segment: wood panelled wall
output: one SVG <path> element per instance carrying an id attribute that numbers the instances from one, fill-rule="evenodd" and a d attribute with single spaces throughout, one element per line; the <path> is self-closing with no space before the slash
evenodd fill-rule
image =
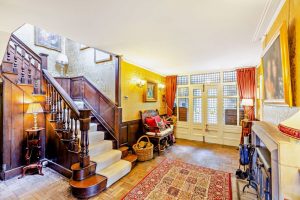
<path id="1" fill-rule="evenodd" d="M 34 97 L 23 90 L 20 86 L 16 85 L 9 80 L 5 77 L 1 75 L 2 84 L 2 88 L 3 94 L 2 99 L 3 113 L 2 117 L 3 123 L 2 132 L 0 137 L 4 139 L 1 144 L 2 154 L 2 161 L 1 165 L 2 171 L 0 177 L 2 179 L 7 179 L 16 175 L 20 174 L 21 168 L 24 164 L 25 159 L 24 148 L 25 148 L 26 140 L 25 130 L 33 126 L 33 116 L 30 114 L 26 114 L 28 104 L 34 101 L 44 101 L 43 99 L 38 97 Z M 38 126 L 45 127 L 45 118 L 43 114 L 39 114 L 38 117 Z M 45 150 L 43 147 L 41 157 L 44 158 L 45 156 Z M 44 138 L 45 132 L 43 131 L 42 138 Z M 45 140 L 43 139 L 41 143 L 45 144 Z M 31 85 L 31 91 L 33 91 L 33 87 Z M 44 147 L 46 145 L 41 145 Z"/>
<path id="2" fill-rule="evenodd" d="M 113 116 L 114 112 L 113 107 L 108 101 L 105 97 L 101 98 L 96 90 L 91 84 L 85 83 L 83 77 L 76 77 L 72 78 L 62 77 L 55 77 L 57 81 L 72 98 L 72 99 L 76 99 L 80 100 L 84 99 L 88 100 L 88 103 L 93 107 L 95 111 L 100 112 L 105 116 L 108 122 L 109 126 L 114 126 L 114 123 L 117 122 L 120 128 L 120 133 L 118 137 L 120 146 L 125 145 L 133 146 L 137 140 L 140 135 L 141 137 L 142 131 L 141 124 L 141 120 L 135 120 L 124 122 L 119 121 L 114 119 Z"/>
<path id="3" fill-rule="evenodd" d="M 143 132 L 141 120 L 131 120 L 133 121 L 122 122 L 121 127 L 120 140 L 120 144 L 123 145 L 127 145 L 131 146 L 135 144 L 139 137 L 142 136 Z"/>

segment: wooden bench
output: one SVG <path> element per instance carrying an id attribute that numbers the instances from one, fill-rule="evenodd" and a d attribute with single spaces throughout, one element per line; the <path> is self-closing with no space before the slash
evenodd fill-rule
<path id="1" fill-rule="evenodd" d="M 154 151 L 157 151 L 159 156 L 161 151 L 162 152 L 169 146 L 173 144 L 174 143 L 170 141 L 170 138 L 172 138 L 174 133 L 173 128 L 169 127 L 166 131 L 161 132 L 159 131 L 159 127 L 150 127 L 145 123 L 145 119 L 148 117 L 153 117 L 159 115 L 159 114 L 158 110 L 147 110 L 143 111 L 140 111 L 143 127 L 143 133 L 147 135 L 152 143 L 154 144 Z M 163 143 L 162 145 L 162 141 L 166 141 Z"/>

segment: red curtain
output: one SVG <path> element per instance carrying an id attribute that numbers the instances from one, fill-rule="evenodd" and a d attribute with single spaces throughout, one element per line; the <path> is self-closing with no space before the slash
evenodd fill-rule
<path id="1" fill-rule="evenodd" d="M 173 110 L 176 93 L 177 85 L 177 76 L 167 76 L 166 79 L 166 97 L 167 109 L 167 113 L 169 116 L 173 114 Z"/>
<path id="2" fill-rule="evenodd" d="M 256 81 L 255 76 L 256 68 L 254 67 L 250 68 L 245 68 L 237 69 L 237 82 L 239 93 L 240 99 L 253 99 L 253 103 L 255 102 L 256 86 Z M 244 107 L 244 113 L 248 115 L 248 119 L 250 120 L 254 120 L 255 118 L 254 106 L 250 107 L 249 106 L 246 110 Z"/>

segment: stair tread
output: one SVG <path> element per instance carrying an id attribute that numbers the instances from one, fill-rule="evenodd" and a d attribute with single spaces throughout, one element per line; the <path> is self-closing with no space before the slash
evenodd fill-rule
<path id="1" fill-rule="evenodd" d="M 128 155 L 124 158 L 122 159 L 130 162 L 132 162 L 130 163 L 137 161 L 137 155 L 133 154 L 130 154 Z"/>
<path id="2" fill-rule="evenodd" d="M 78 163 L 76 163 L 71 166 L 71 168 L 72 172 L 74 170 L 79 170 L 83 169 L 84 168 L 80 166 L 80 165 L 79 161 Z M 91 165 L 95 165 L 96 163 L 92 161 L 91 161 L 89 165 L 87 167 L 83 167 L 85 168 L 87 168 L 91 166 Z"/>
<path id="3" fill-rule="evenodd" d="M 110 174 L 113 174 L 117 172 L 117 171 L 122 169 L 128 166 L 131 166 L 131 163 L 129 161 L 123 160 L 119 160 L 119 161 L 101 170 L 97 171 L 97 173 L 104 175 L 109 177 Z"/>
<path id="4" fill-rule="evenodd" d="M 113 155 L 120 155 L 121 157 L 121 152 L 118 150 L 116 150 L 112 149 L 112 150 L 105 152 L 101 154 L 99 154 L 95 156 L 93 156 L 93 160 L 97 162 L 100 161 L 108 159 Z"/>
<path id="5" fill-rule="evenodd" d="M 107 178 L 106 177 L 101 175 L 96 174 L 94 175 L 89 177 L 85 179 L 80 181 L 76 181 L 71 179 L 70 181 L 70 185 L 75 188 L 86 188 L 97 185 L 98 184 L 104 181 L 106 181 Z"/>
<path id="6" fill-rule="evenodd" d="M 89 140 L 91 144 L 97 142 L 103 141 L 105 137 L 105 132 L 103 131 L 90 131 L 89 134 Z"/>
<path id="7" fill-rule="evenodd" d="M 112 144 L 112 141 L 110 140 L 103 140 L 99 141 L 96 143 L 91 144 L 90 142 L 89 149 L 91 149 L 101 145 L 108 144 Z"/>
<path id="8" fill-rule="evenodd" d="M 124 151 L 129 150 L 129 147 L 125 146 L 123 146 L 119 148 L 120 151 Z"/>
<path id="9" fill-rule="evenodd" d="M 107 177 L 107 187 L 111 186 L 112 184 L 116 182 L 123 177 L 128 174 L 131 170 L 132 166 L 130 162 L 123 160 L 119 160 L 119 161 L 101 170 L 98 170 L 97 173 Z"/>
<path id="10" fill-rule="evenodd" d="M 113 146 L 113 145 L 112 141 L 108 140 L 103 140 L 95 142 L 94 142 L 90 140 L 89 151 L 90 156 L 92 157 L 97 155 L 98 154 L 102 154 L 108 151 L 112 150 Z"/>
<path id="11" fill-rule="evenodd" d="M 117 150 L 111 150 L 94 156 L 91 156 L 91 160 L 97 162 L 97 170 L 101 170 L 117 162 L 121 159 L 121 152 Z"/>

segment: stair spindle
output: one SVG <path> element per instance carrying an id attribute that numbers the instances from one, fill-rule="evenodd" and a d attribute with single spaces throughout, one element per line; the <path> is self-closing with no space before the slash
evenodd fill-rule
<path id="1" fill-rule="evenodd" d="M 21 76 L 19 80 L 19 83 L 24 84 L 25 82 L 25 61 L 24 63 L 25 57 L 25 51 L 26 50 L 22 49 L 21 58 L 22 58 L 21 63 Z"/>
<path id="2" fill-rule="evenodd" d="M 91 121 L 90 116 L 91 110 L 79 110 L 80 114 L 79 120 L 80 122 L 81 140 L 80 145 L 81 147 L 79 155 L 80 159 L 80 166 L 82 167 L 86 167 L 90 164 L 90 160 L 88 146 L 89 146 L 88 139 L 88 133 L 90 121 Z"/>
<path id="3" fill-rule="evenodd" d="M 6 58 L 6 59 L 9 63 L 11 60 L 11 54 L 9 50 L 10 49 L 7 49 Z"/>
<path id="4" fill-rule="evenodd" d="M 18 61 L 17 57 L 18 51 L 17 52 L 18 44 L 14 43 L 14 58 L 13 69 L 13 73 L 18 74 L 18 62 L 17 59 Z"/>
<path id="5" fill-rule="evenodd" d="M 29 59 L 28 70 L 28 84 L 32 84 L 32 80 L 31 69 L 31 64 L 32 56 L 29 55 Z"/>
<path id="6" fill-rule="evenodd" d="M 37 70 L 34 70 L 34 94 L 38 94 L 39 92 L 39 79 L 37 74 Z M 37 62 L 35 59 L 35 66 L 37 66 Z"/>
<path id="7" fill-rule="evenodd" d="M 56 120 L 56 114 L 57 108 L 56 101 L 57 103 L 56 99 L 57 101 L 56 96 L 57 96 L 56 93 L 55 89 L 52 87 L 53 89 L 53 107 L 52 112 L 53 116 L 53 120 Z"/>
<path id="8" fill-rule="evenodd" d="M 64 101 L 63 102 L 62 118 L 62 127 L 64 131 L 66 128 L 66 105 Z"/>
<path id="9" fill-rule="evenodd" d="M 67 125 L 67 129 L 70 133 L 71 137 L 72 135 L 70 128 L 70 110 L 68 106 L 67 106 L 66 110 L 67 116 L 66 114 L 67 123 L 66 121 Z"/>
<path id="10" fill-rule="evenodd" d="M 57 93 L 56 92 L 57 96 L 57 121 L 59 124 L 59 128 L 61 128 L 61 121 L 62 117 L 61 119 L 61 112 L 62 114 L 61 109 L 61 98 L 59 94 Z"/>

